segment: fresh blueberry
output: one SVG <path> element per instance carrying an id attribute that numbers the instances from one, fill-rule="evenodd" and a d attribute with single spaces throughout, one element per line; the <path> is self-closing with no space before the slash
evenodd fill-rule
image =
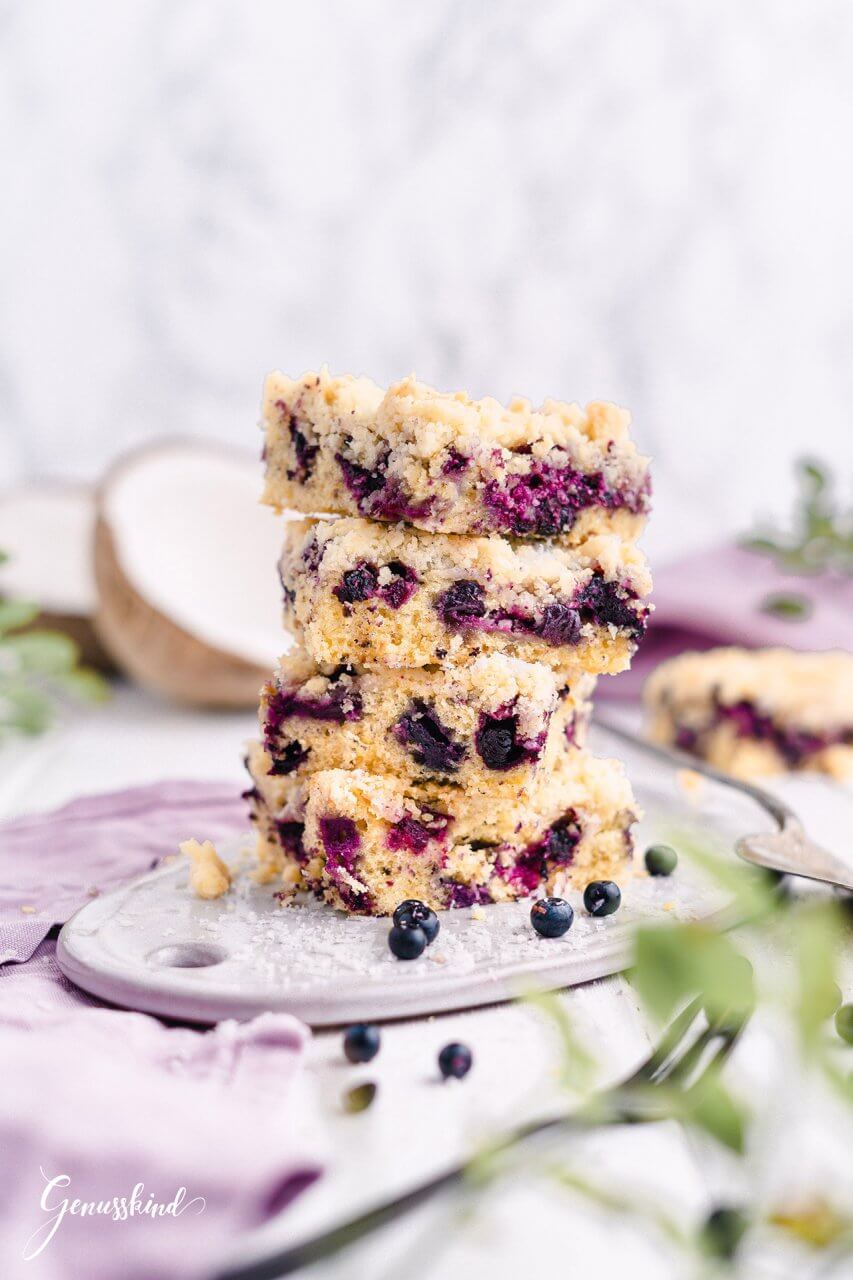
<path id="1" fill-rule="evenodd" d="M 461 1079 L 467 1074 L 471 1067 L 473 1059 L 471 1051 L 466 1045 L 454 1042 L 446 1045 L 442 1048 L 438 1056 L 438 1063 L 441 1074 L 444 1079 L 452 1078 Z"/>
<path id="2" fill-rule="evenodd" d="M 841 1005 L 835 1015 L 835 1027 L 838 1034 L 843 1040 L 850 1044 L 853 1044 L 853 1004 L 850 1003 Z"/>
<path id="3" fill-rule="evenodd" d="M 644 856 L 645 866 L 651 876 L 670 876 L 675 869 L 678 862 L 678 856 L 675 850 L 666 844 L 648 846 Z"/>
<path id="4" fill-rule="evenodd" d="M 416 925 L 410 926 L 399 924 L 393 924 L 388 936 L 388 945 L 393 955 L 402 960 L 412 960 L 418 958 L 423 952 L 427 945 L 427 935 L 423 928 Z"/>
<path id="5" fill-rule="evenodd" d="M 345 1033 L 343 1044 L 345 1056 L 352 1063 L 365 1063 L 371 1061 L 379 1051 L 380 1045 L 380 1033 L 378 1028 L 371 1024 L 358 1023 L 348 1028 Z"/>
<path id="6" fill-rule="evenodd" d="M 395 925 L 400 925 L 407 928 L 418 927 L 425 933 L 427 940 L 427 945 L 431 945 L 438 934 L 440 927 L 439 919 L 435 912 L 420 900 L 406 900 L 397 906 L 393 914 L 393 921 Z"/>
<path id="7" fill-rule="evenodd" d="M 593 881 L 586 886 L 583 896 L 584 906 L 590 915 L 598 918 L 608 916 L 617 911 L 621 904 L 621 892 L 619 886 L 613 881 Z"/>
<path id="8" fill-rule="evenodd" d="M 701 1228 L 702 1243 L 707 1253 L 716 1258 L 731 1261 L 737 1252 L 748 1225 L 747 1219 L 739 1208 L 727 1206 L 722 1206 L 712 1211 Z"/>
<path id="9" fill-rule="evenodd" d="M 535 901 L 531 908 L 530 917 L 533 927 L 540 936 L 550 938 L 560 937 L 566 933 L 572 925 L 574 917 L 573 909 L 569 903 L 559 898 L 548 898 Z"/>

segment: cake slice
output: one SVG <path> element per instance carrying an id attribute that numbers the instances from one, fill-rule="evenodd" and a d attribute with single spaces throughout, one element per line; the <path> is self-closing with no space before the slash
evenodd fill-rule
<path id="1" fill-rule="evenodd" d="M 497 653 L 481 656 L 469 664 L 438 669 L 370 670 L 340 667 L 324 671 L 300 651 L 281 659 L 276 676 L 261 689 L 260 730 L 277 776 L 339 768 L 389 774 L 406 782 L 442 781 L 471 792 L 502 787 L 518 794 L 560 755 L 584 742 L 596 677 L 581 673 L 564 681 L 544 664 L 531 664 Z"/>
<path id="2" fill-rule="evenodd" d="M 581 750 L 566 753 L 524 803 L 509 795 L 466 797 L 455 788 L 438 786 L 417 790 L 396 779 L 359 770 L 324 770 L 303 779 L 278 777 L 268 771 L 272 760 L 258 743 L 250 747 L 248 765 L 254 786 L 248 794 L 258 837 L 259 876 L 264 880 L 280 879 L 283 894 L 307 889 L 336 907 L 355 914 L 388 915 L 406 898 L 418 898 L 436 909 L 505 901 L 543 891 L 560 894 L 568 886 L 582 887 L 592 879 L 624 880 L 630 871 L 632 848 L 631 826 L 639 816 L 629 783 L 619 761 L 596 758 Z"/>
<path id="3" fill-rule="evenodd" d="M 629 413 L 608 403 L 592 403 L 586 407 L 549 400 L 539 409 L 518 398 L 505 407 L 494 399 L 472 400 L 464 393 L 442 394 L 410 377 L 384 391 L 367 378 L 331 377 L 326 370 L 293 380 L 277 372 L 268 377 L 263 396 L 266 472 L 265 501 L 276 508 L 290 508 L 309 514 L 325 511 L 389 522 L 405 521 L 429 532 L 551 537 L 559 535 L 574 541 L 599 533 L 613 533 L 630 540 L 640 534 L 649 505 L 648 460 L 640 455 L 629 435 Z"/>
<path id="4" fill-rule="evenodd" d="M 383 526 L 364 519 L 344 519 L 296 522 L 290 526 L 280 564 L 287 619 L 294 625 L 311 657 L 320 664 L 402 668 L 457 663 L 485 653 L 499 652 L 531 662 L 541 661 L 558 670 L 581 669 L 594 674 L 624 671 L 646 626 L 649 607 L 642 600 L 652 586 L 643 553 L 612 535 L 592 538 L 574 549 L 551 543 L 424 533 L 403 524 Z"/>
<path id="5" fill-rule="evenodd" d="M 679 748 L 735 776 L 748 779 L 793 770 L 816 770 L 840 779 L 853 779 L 853 654 L 842 652 L 800 652 L 784 649 L 746 650 L 735 647 L 684 654 L 661 664 L 646 683 L 644 694 L 650 735 L 654 741 Z"/>

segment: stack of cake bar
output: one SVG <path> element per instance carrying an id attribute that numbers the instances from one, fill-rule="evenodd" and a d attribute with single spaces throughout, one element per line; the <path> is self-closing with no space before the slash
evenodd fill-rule
<path id="1" fill-rule="evenodd" d="M 249 748 L 250 802 L 258 837 L 260 873 L 286 893 L 306 890 L 349 912 L 385 915 L 409 897 L 441 910 L 561 890 L 599 878 L 622 880 L 630 869 L 636 805 L 621 763 L 589 754 L 585 741 L 596 677 L 625 670 L 645 627 L 651 578 L 637 545 L 650 499 L 647 463 L 629 438 L 627 414 L 611 405 L 500 403 L 437 392 L 409 378 L 385 392 L 366 378 L 332 377 L 325 371 L 294 380 L 273 373 L 264 390 L 266 502 L 279 510 L 326 514 L 288 523 L 280 567 L 286 618 L 298 641 L 261 693 L 261 739 Z"/>

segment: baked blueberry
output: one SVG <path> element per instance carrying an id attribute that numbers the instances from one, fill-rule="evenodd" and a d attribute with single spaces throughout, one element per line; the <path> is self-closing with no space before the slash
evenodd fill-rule
<path id="1" fill-rule="evenodd" d="M 670 876 L 675 869 L 678 861 L 678 856 L 675 850 L 670 846 L 662 844 L 648 846 L 644 856 L 645 867 L 651 876 Z"/>
<path id="2" fill-rule="evenodd" d="M 378 585 L 378 577 L 376 569 L 372 565 L 365 563 L 343 573 L 340 584 L 333 590 L 336 597 L 343 603 L 353 603 L 365 601 L 377 593 Z"/>
<path id="3" fill-rule="evenodd" d="M 621 904 L 621 892 L 618 885 L 611 881 L 593 881 L 588 884 L 584 890 L 583 899 L 585 908 L 590 915 L 599 918 L 609 916 L 617 910 Z"/>
<path id="4" fill-rule="evenodd" d="M 547 605 L 544 611 L 540 631 L 542 638 L 548 643 L 554 645 L 573 645 L 577 643 L 580 637 L 581 627 L 581 617 L 577 610 L 565 604 L 556 602 Z"/>
<path id="5" fill-rule="evenodd" d="M 352 1063 L 365 1063 L 371 1061 L 379 1051 L 380 1045 L 380 1033 L 378 1028 L 371 1024 L 358 1023 L 348 1028 L 345 1033 L 343 1044 L 345 1056 Z"/>
<path id="6" fill-rule="evenodd" d="M 412 960 L 418 958 L 423 952 L 427 945 L 427 933 L 418 925 L 393 924 L 388 936 L 388 945 L 393 955 L 402 960 Z"/>
<path id="7" fill-rule="evenodd" d="M 443 1046 L 438 1056 L 438 1063 L 441 1074 L 444 1079 L 452 1078 L 461 1079 L 467 1074 L 471 1067 L 473 1059 L 471 1051 L 465 1044 L 453 1042 Z"/>
<path id="8" fill-rule="evenodd" d="M 535 901 L 531 908 L 530 917 L 534 930 L 543 937 L 554 938 L 562 936 L 571 928 L 574 917 L 573 907 L 566 901 L 559 898 L 548 898 Z"/>
<path id="9" fill-rule="evenodd" d="M 541 752 L 544 743 L 545 735 L 533 742 L 519 741 L 518 734 L 519 723 L 517 715 L 511 714 L 491 716 L 483 714 L 481 718 L 479 727 L 475 735 L 475 743 L 477 751 L 487 768 L 497 771 L 505 770 L 537 757 Z"/>
<path id="10" fill-rule="evenodd" d="M 448 627 L 463 627 L 469 623 L 470 619 L 482 618 L 486 611 L 482 586 L 474 580 L 459 580 L 449 587 L 440 603 L 440 610 L 445 623 Z"/>
<path id="11" fill-rule="evenodd" d="M 408 928 L 415 927 L 422 929 L 426 936 L 428 946 L 434 941 L 440 929 L 440 924 L 437 914 L 423 902 L 419 900 L 409 899 L 399 904 L 393 914 L 393 921 L 395 925 L 401 925 Z"/>
<path id="12" fill-rule="evenodd" d="M 441 723 L 433 708 L 423 699 L 418 698 L 413 700 L 404 714 L 393 727 L 391 731 L 396 740 L 408 749 L 415 762 L 431 772 L 451 773 L 456 771 L 465 754 L 465 747 L 455 740 L 449 729 Z"/>

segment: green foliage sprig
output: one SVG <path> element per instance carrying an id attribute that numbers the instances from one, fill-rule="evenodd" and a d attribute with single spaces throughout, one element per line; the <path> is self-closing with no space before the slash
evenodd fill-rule
<path id="1" fill-rule="evenodd" d="M 704 923 L 671 920 L 637 927 L 631 982 L 647 1012 L 662 1025 L 699 993 L 709 1019 L 729 1019 L 744 1026 L 758 1013 L 769 1014 L 791 1030 L 795 1057 L 780 1064 L 781 1074 L 800 1073 L 853 1112 L 853 1055 L 832 1020 L 842 996 L 837 979 L 853 935 L 852 905 L 821 891 L 798 899 L 774 875 L 724 856 L 690 832 L 666 833 L 682 854 L 732 897 L 736 917 L 748 922 L 742 931 L 724 933 Z M 513 1171 L 544 1178 L 608 1211 L 631 1217 L 689 1257 L 697 1275 L 706 1274 L 707 1266 L 735 1272 L 754 1241 L 780 1235 L 821 1255 L 822 1275 L 848 1264 L 853 1246 L 853 1207 L 834 1203 L 829 1190 L 820 1189 L 804 1202 L 722 1204 L 691 1230 L 653 1204 L 646 1191 L 602 1186 L 573 1164 L 570 1155 L 555 1159 L 553 1150 L 538 1158 L 516 1149 L 514 1162 L 503 1146 L 500 1161 L 481 1158 L 477 1162 L 478 1185 Z M 724 1079 L 723 1069 L 714 1067 L 694 1088 L 652 1086 L 655 1112 L 702 1134 L 747 1171 L 760 1159 L 767 1160 L 767 1136 L 753 1133 L 763 1099 L 743 1096 Z M 565 1003 L 555 995 L 537 995 L 531 1000 L 556 1029 L 561 1059 L 558 1078 L 587 1124 L 610 1124 L 614 1117 L 597 1111 L 594 1058 L 572 1024 Z M 746 939 L 761 953 L 787 956 L 787 962 L 757 973 L 743 950 Z M 621 1098 L 642 1110 L 642 1085 Z"/>
<path id="2" fill-rule="evenodd" d="M 38 604 L 14 599 L 0 599 L 0 739 L 12 733 L 37 735 L 50 726 L 64 697 L 87 702 L 101 702 L 109 696 L 109 685 L 99 674 L 80 664 L 79 648 L 70 637 L 56 631 L 32 627 L 40 612 Z M 0 564 L 9 558 L 0 551 Z"/>
<path id="3" fill-rule="evenodd" d="M 799 491 L 790 528 L 786 530 L 770 528 L 745 538 L 741 545 L 748 549 L 774 558 L 780 568 L 792 574 L 811 575 L 833 570 L 848 575 L 853 574 L 853 506 L 844 507 L 834 492 L 834 485 L 828 469 L 821 463 L 812 459 L 802 459 L 797 464 Z M 783 612 L 784 604 L 779 604 L 779 612 Z M 796 608 L 787 616 L 796 616 Z"/>

